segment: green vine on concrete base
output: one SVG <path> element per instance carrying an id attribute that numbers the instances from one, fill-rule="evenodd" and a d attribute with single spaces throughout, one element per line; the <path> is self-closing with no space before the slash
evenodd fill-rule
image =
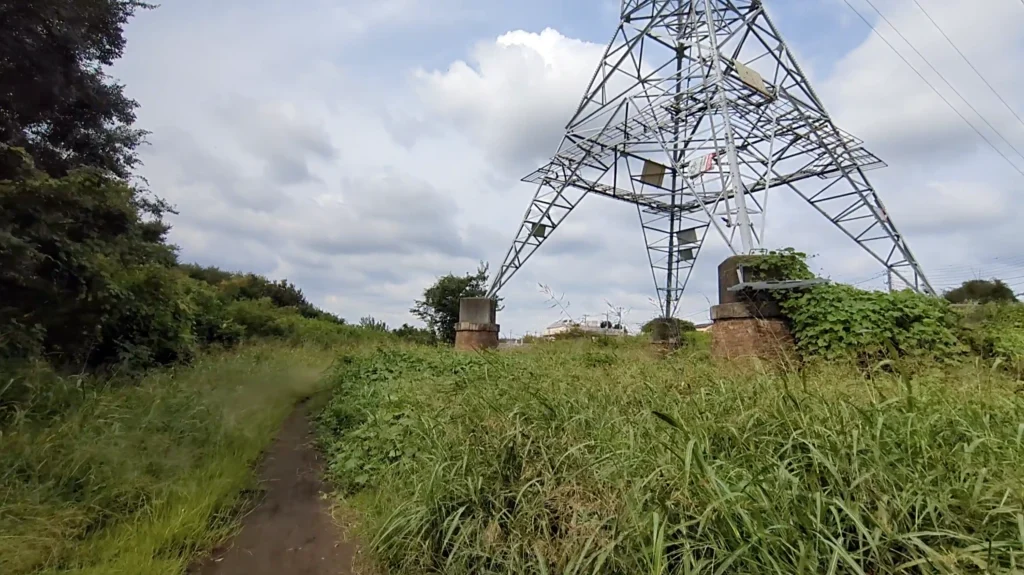
<path id="1" fill-rule="evenodd" d="M 773 250 L 766 253 L 741 256 L 739 264 L 743 266 L 747 281 L 774 281 L 811 279 L 815 277 L 806 263 L 807 253 L 795 251 L 792 247 L 779 250 Z"/>
<path id="2" fill-rule="evenodd" d="M 809 287 L 773 291 L 771 297 L 776 300 L 789 320 L 799 350 L 805 359 L 818 358 L 831 360 L 844 358 L 881 356 L 895 352 L 900 355 L 913 356 L 955 357 L 967 349 L 957 337 L 958 321 L 945 300 L 907 290 L 893 293 L 860 290 L 852 286 L 837 284 L 823 284 Z M 745 256 L 742 264 L 750 276 L 746 281 L 773 281 L 811 279 L 815 277 L 806 264 L 806 254 L 788 248 L 761 255 Z"/>
<path id="3" fill-rule="evenodd" d="M 893 293 L 860 290 L 852 286 L 837 284 L 825 284 L 787 292 L 779 298 L 783 313 L 790 319 L 793 333 L 803 357 L 815 357 L 832 360 L 847 357 L 870 357 L 887 355 L 894 349 L 900 356 L 930 356 L 940 358 L 953 358 L 966 350 L 957 337 L 957 319 L 944 300 L 907 290 Z"/>

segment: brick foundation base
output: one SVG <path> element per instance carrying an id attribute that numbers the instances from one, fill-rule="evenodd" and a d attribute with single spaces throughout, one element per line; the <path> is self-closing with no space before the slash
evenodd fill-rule
<path id="1" fill-rule="evenodd" d="M 781 318 L 731 318 L 717 320 L 711 329 L 712 343 L 712 355 L 717 359 L 732 361 L 759 359 L 771 362 L 788 362 L 794 358 L 795 342 L 786 321 Z"/>
<path id="2" fill-rule="evenodd" d="M 467 351 L 485 349 L 494 349 L 498 347 L 499 333 L 499 326 L 496 324 L 478 324 L 459 322 L 456 326 L 455 350 Z"/>

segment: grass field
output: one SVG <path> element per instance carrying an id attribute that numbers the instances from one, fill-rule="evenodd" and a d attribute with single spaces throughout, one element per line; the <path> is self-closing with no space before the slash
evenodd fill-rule
<path id="1" fill-rule="evenodd" d="M 318 421 L 333 481 L 358 516 L 358 529 L 385 571 L 394 574 L 445 573 L 620 574 L 715 573 L 855 574 L 1024 572 L 1024 395 L 1021 383 L 991 362 L 972 360 L 958 366 L 882 364 L 867 373 L 834 365 L 786 375 L 729 373 L 713 366 L 704 350 L 691 348 L 661 359 L 639 340 L 624 343 L 556 342 L 503 353 L 465 354 L 427 348 L 388 348 L 351 354 L 339 362 L 332 375 L 336 395 Z"/>
<path id="2" fill-rule="evenodd" d="M 9 416 L 0 438 L 0 573 L 162 574 L 182 574 L 191 557 L 225 538 L 236 525 L 237 514 L 252 483 L 252 465 L 297 400 L 314 392 L 323 384 L 322 372 L 333 359 L 329 352 L 268 345 L 203 356 L 193 366 L 157 372 L 132 385 L 95 387 L 97 382 L 41 378 L 37 402 Z"/>

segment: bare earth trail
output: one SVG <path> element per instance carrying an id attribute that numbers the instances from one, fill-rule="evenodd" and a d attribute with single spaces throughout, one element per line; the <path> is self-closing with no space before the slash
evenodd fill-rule
<path id="1" fill-rule="evenodd" d="M 288 418 L 260 465 L 259 474 L 260 483 L 265 492 L 257 507 L 244 520 L 241 532 L 221 549 L 189 570 L 193 575 L 347 575 L 352 573 L 352 563 L 356 548 L 352 542 L 343 542 L 342 534 L 331 518 L 328 503 L 320 495 L 326 491 L 321 479 L 323 466 L 320 456 L 312 444 L 313 439 L 309 420 L 311 403 L 307 401 L 299 405 Z"/>

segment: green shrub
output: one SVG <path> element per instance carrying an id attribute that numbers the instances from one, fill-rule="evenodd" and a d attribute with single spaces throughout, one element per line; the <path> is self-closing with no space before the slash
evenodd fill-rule
<path id="1" fill-rule="evenodd" d="M 985 358 L 999 358 L 1019 372 L 1024 372 L 1024 304 L 989 303 L 984 305 L 973 305 L 962 309 L 963 316 L 961 337 L 971 348 L 976 353 Z"/>
<path id="2" fill-rule="evenodd" d="M 117 355 L 109 353 L 109 334 L 115 316 L 123 313 L 117 308 L 125 298 L 139 300 L 130 287 L 141 275 L 152 274 L 153 267 L 173 265 L 174 249 L 163 240 L 168 228 L 159 220 L 163 207 L 145 200 L 137 190 L 96 170 L 81 169 L 61 178 L 52 178 L 33 169 L 30 159 L 6 147 L 2 152 L 21 163 L 14 180 L 0 180 L 0 295 L 0 323 L 6 333 L 0 335 L 5 355 L 43 353 L 50 358 L 80 368 Z M 168 333 L 137 343 L 146 348 Z M 136 325 L 113 329 L 120 334 L 136 330 Z M 96 354 L 96 347 L 108 347 L 107 352 Z M 129 347 L 135 342 L 120 340 Z"/>
<path id="3" fill-rule="evenodd" d="M 290 335 L 289 325 L 281 320 L 292 317 L 298 317 L 297 310 L 277 307 L 268 297 L 260 299 L 232 301 L 226 305 L 225 314 L 229 320 L 243 328 L 246 336 L 250 338 L 278 338 Z"/>
<path id="4" fill-rule="evenodd" d="M 782 310 L 790 319 L 798 348 L 805 357 L 836 359 L 858 356 L 879 356 L 893 350 L 902 355 L 952 358 L 965 351 L 956 336 L 957 327 L 956 319 L 947 302 L 938 298 L 916 293 L 909 290 L 891 293 L 860 290 L 848 285 L 828 284 L 794 291 L 781 297 Z"/>
<path id="5" fill-rule="evenodd" d="M 111 295 L 114 303 L 102 328 L 102 341 L 91 357 L 91 363 L 98 365 L 120 363 L 141 368 L 191 360 L 197 349 L 193 325 L 195 309 L 188 296 L 190 280 L 171 268 L 153 265 L 120 269 L 112 281 Z"/>
<path id="6" fill-rule="evenodd" d="M 807 254 L 796 251 L 790 247 L 780 250 L 773 250 L 766 253 L 741 256 L 739 261 L 748 275 L 744 278 L 748 281 L 771 281 L 811 279 L 815 277 L 806 263 Z"/>
<path id="7" fill-rule="evenodd" d="M 662 341 L 670 339 L 677 339 L 683 334 L 696 331 L 696 327 L 694 323 L 689 321 L 677 318 L 655 318 L 644 324 L 641 329 L 642 333 L 651 335 L 657 341 Z"/>
<path id="8" fill-rule="evenodd" d="M 952 303 L 977 303 L 981 304 L 992 303 L 1015 303 L 1017 299 L 1012 289 L 999 279 L 987 280 L 977 280 L 965 281 L 960 287 L 945 292 L 943 297 Z"/>
<path id="9" fill-rule="evenodd" d="M 425 328 L 419 328 L 404 323 L 400 328 L 393 330 L 392 334 L 399 339 L 413 343 L 423 345 L 436 345 L 438 342 L 436 336 L 433 331 Z"/>
<path id="10" fill-rule="evenodd" d="M 283 308 L 292 308 L 304 317 L 312 319 L 321 319 L 341 324 L 346 323 L 342 319 L 321 310 L 309 303 L 301 290 L 287 280 L 273 281 L 255 274 L 229 274 L 227 278 L 217 268 L 198 268 L 192 267 L 189 273 L 215 285 L 226 299 L 240 301 L 269 299 L 275 306 Z"/>
<path id="11" fill-rule="evenodd" d="M 204 282 L 193 280 L 188 282 L 188 297 L 193 307 L 193 332 L 197 341 L 204 345 L 219 345 L 225 347 L 231 347 L 242 341 L 246 335 L 245 327 L 237 323 L 228 316 L 228 304 L 215 288 Z"/>

